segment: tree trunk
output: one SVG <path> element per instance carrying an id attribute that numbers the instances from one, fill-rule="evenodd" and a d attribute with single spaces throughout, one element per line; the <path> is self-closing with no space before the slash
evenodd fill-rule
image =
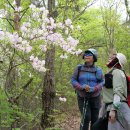
<path id="1" fill-rule="evenodd" d="M 41 122 L 42 124 L 43 130 L 45 130 L 45 128 L 51 127 L 55 124 L 54 123 L 53 124 L 54 120 L 53 116 L 50 115 L 53 115 L 54 106 L 55 90 L 55 86 L 54 71 L 54 67 L 55 49 L 53 46 L 51 49 L 47 51 L 46 56 L 46 66 L 49 70 L 46 73 L 44 79 L 42 98 L 43 108 L 44 113 L 43 113 Z"/>
<path id="2" fill-rule="evenodd" d="M 124 0 L 125 2 L 126 11 L 127 11 L 129 18 L 130 20 L 130 11 L 129 7 L 128 0 Z"/>
<path id="3" fill-rule="evenodd" d="M 15 68 L 14 69 L 15 63 L 15 57 L 14 59 L 15 53 L 15 49 L 14 49 L 12 57 L 10 58 L 10 62 L 9 67 L 7 73 L 7 75 L 5 83 L 5 88 L 8 90 L 12 90 L 12 88 L 14 84 L 17 72 Z M 14 11 L 14 30 L 17 32 L 19 32 L 20 27 L 20 23 L 19 18 L 20 20 L 20 15 L 18 11 Z M 17 8 L 19 8 L 21 3 L 21 0 L 15 0 L 15 1 Z"/>
<path id="4" fill-rule="evenodd" d="M 20 27 L 20 20 L 19 22 L 20 18 L 20 15 L 18 11 L 13 12 L 15 13 L 14 16 L 14 22 L 15 30 L 18 31 L 19 31 Z M 20 7 L 21 1 L 22 0 L 15 0 L 16 6 L 18 9 Z"/>
<path id="5" fill-rule="evenodd" d="M 11 68 L 10 75 L 9 79 L 13 81 L 10 81 L 11 84 L 12 82 L 12 88 L 15 83 L 17 72 L 16 68 L 13 68 L 15 65 L 15 58 L 12 57 L 12 62 L 11 60 L 12 64 L 10 64 L 12 68 Z M 19 22 L 20 18 L 20 15 L 18 11 L 14 11 L 14 30 L 18 33 L 19 33 L 20 25 L 20 20 Z M 14 129 L 18 127 L 18 122 L 19 122 L 17 118 L 19 116 L 16 114 L 12 115 L 14 116 L 15 120 L 16 121 L 12 122 L 11 129 L 14 128 Z M 18 8 L 19 8 L 21 4 L 21 0 L 15 0 L 16 6 Z M 17 100 L 16 102 L 12 102 L 13 103 L 17 105 L 18 105 L 17 102 L 18 104 Z M 14 97 L 10 97 L 12 98 L 12 101 L 16 99 Z M 14 50 L 14 57 L 15 55 L 15 48 Z"/>
<path id="6" fill-rule="evenodd" d="M 55 52 L 55 48 L 52 44 L 47 51 L 46 53 L 45 60 L 45 67 L 48 69 L 45 74 L 44 79 L 43 87 L 42 100 L 43 109 L 44 113 L 42 115 L 41 121 L 41 125 L 43 129 L 44 130 L 47 128 L 53 127 L 54 125 L 54 115 L 53 117 L 54 111 L 54 107 L 55 91 L 55 85 L 54 72 L 54 68 Z M 55 3 L 55 0 L 48 0 L 48 4 L 49 16 L 54 17 L 52 16 Z"/>

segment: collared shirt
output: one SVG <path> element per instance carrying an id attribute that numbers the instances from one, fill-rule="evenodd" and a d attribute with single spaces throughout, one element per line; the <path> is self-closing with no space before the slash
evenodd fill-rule
<path id="1" fill-rule="evenodd" d="M 115 68 L 112 72 L 113 76 L 113 88 L 107 89 L 109 88 L 104 87 L 103 90 L 103 99 L 104 103 L 113 103 L 114 94 L 117 94 L 119 97 L 120 95 L 121 101 L 125 101 L 127 96 L 127 84 L 126 77 L 123 71 L 119 69 Z"/>

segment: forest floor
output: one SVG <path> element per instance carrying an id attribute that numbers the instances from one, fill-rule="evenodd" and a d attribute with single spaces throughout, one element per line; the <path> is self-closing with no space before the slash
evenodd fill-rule
<path id="1" fill-rule="evenodd" d="M 62 125 L 62 130 L 79 130 L 80 120 L 80 118 L 76 116 L 72 115 L 69 115 L 66 119 L 64 123 Z"/>
<path id="2" fill-rule="evenodd" d="M 79 130 L 80 122 L 80 114 L 78 109 L 74 109 L 76 110 L 69 112 L 70 113 L 66 114 L 66 118 L 65 119 L 60 125 L 60 129 L 63 130 Z"/>
<path id="3" fill-rule="evenodd" d="M 79 129 L 80 125 L 80 114 L 78 108 L 74 109 L 74 111 L 72 111 L 67 114 L 66 113 L 66 117 L 63 123 L 60 124 L 60 130 L 79 130 L 80 128 Z"/>

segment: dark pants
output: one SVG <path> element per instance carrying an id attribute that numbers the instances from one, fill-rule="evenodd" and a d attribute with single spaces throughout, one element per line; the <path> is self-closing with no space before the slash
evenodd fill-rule
<path id="1" fill-rule="evenodd" d="M 86 117 L 84 117 L 83 126 L 80 125 L 80 130 L 88 130 L 90 121 L 91 121 L 91 126 L 97 121 L 99 113 L 99 110 L 101 105 L 100 96 L 88 98 L 84 98 L 84 97 L 77 96 L 79 109 L 81 114 L 81 118 L 83 118 L 83 113 L 84 115 L 83 109 L 84 105 L 84 101 L 87 102 L 88 100 L 88 103 L 85 108 L 86 110 L 86 112 L 84 116 Z M 82 119 L 81 120 L 82 122 Z"/>
<path id="2" fill-rule="evenodd" d="M 108 118 L 106 117 L 104 118 L 100 118 L 93 124 L 92 129 L 93 130 L 108 130 Z"/>

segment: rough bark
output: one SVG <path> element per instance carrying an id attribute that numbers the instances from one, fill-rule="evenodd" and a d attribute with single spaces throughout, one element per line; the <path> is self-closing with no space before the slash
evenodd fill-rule
<path id="1" fill-rule="evenodd" d="M 55 47 L 51 45 L 47 51 L 45 57 L 45 64 L 46 62 L 45 66 L 48 70 L 46 72 L 44 77 L 43 90 L 42 97 L 43 109 L 44 113 L 42 115 L 41 121 L 41 125 L 43 129 L 44 130 L 47 128 L 53 127 L 54 125 L 54 115 L 53 117 L 54 111 L 54 107 L 55 91 L 55 85 L 54 72 L 54 68 L 55 52 Z M 53 10 L 55 6 L 55 0 L 48 0 L 48 4 L 49 16 L 53 17 Z"/>
<path id="2" fill-rule="evenodd" d="M 47 51 L 46 56 L 46 66 L 49 70 L 46 73 L 44 78 L 43 91 L 42 95 L 43 109 L 44 113 L 43 113 L 41 122 L 43 129 L 44 130 L 49 127 L 53 127 L 54 123 L 54 119 L 53 114 L 54 106 L 55 90 L 55 86 L 54 71 L 54 62 L 55 48 L 51 48 L 53 49 Z"/>

